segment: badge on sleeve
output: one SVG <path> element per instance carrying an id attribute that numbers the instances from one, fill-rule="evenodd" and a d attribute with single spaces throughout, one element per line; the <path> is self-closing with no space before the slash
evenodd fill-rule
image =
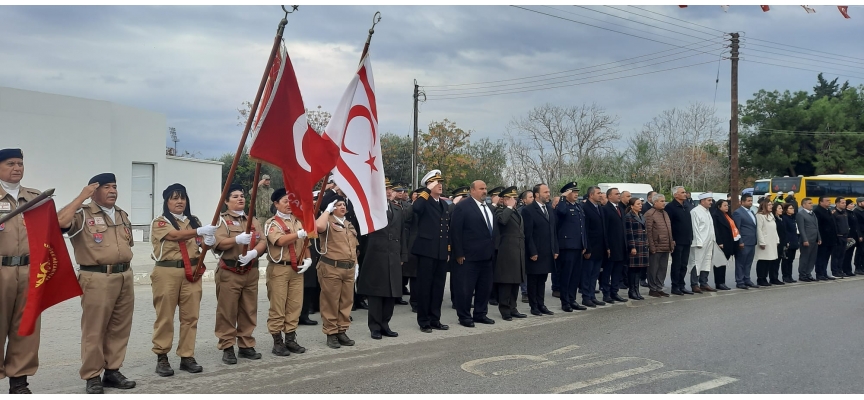
<path id="1" fill-rule="evenodd" d="M 158 222 L 157 226 L 160 227 L 164 227 L 168 224 L 164 221 L 158 221 Z"/>
<path id="2" fill-rule="evenodd" d="M 0 231 L 3 231 L 5 228 L 5 223 L 1 224 L 0 225 Z"/>
<path id="3" fill-rule="evenodd" d="M 202 243 L 201 237 L 200 236 L 196 236 L 195 238 L 196 244 L 200 247 Z"/>
<path id="4" fill-rule="evenodd" d="M 86 223 L 88 227 L 89 226 L 93 226 L 95 225 L 95 221 L 92 219 L 87 219 Z"/>
<path id="5" fill-rule="evenodd" d="M 97 243 L 101 243 L 103 240 L 103 234 L 99 233 L 94 233 L 93 236 L 95 242 Z"/>

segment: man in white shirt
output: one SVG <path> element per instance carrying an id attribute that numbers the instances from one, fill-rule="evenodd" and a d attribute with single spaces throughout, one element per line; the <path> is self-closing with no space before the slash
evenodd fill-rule
<path id="1" fill-rule="evenodd" d="M 709 211 L 713 198 L 713 193 L 700 193 L 699 198 L 700 204 L 690 211 L 693 231 L 692 252 L 694 255 L 695 266 L 691 269 L 691 285 L 693 293 L 702 293 L 703 291 L 712 292 L 717 291 L 708 285 L 708 278 L 712 265 L 713 250 L 715 245 L 715 235 L 712 216 Z"/>

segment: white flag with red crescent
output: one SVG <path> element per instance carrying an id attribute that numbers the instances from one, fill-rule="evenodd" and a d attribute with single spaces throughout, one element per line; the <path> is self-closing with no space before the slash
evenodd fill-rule
<path id="1" fill-rule="evenodd" d="M 352 202 L 359 225 L 360 234 L 366 234 L 387 226 L 387 203 L 378 121 L 374 81 L 368 52 L 359 69 L 349 84 L 323 134 L 339 147 L 339 157 L 333 170 L 333 180 Z"/>

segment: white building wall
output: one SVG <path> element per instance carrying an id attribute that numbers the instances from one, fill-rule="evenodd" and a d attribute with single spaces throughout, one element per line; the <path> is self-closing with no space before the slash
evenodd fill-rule
<path id="1" fill-rule="evenodd" d="M 25 175 L 21 184 L 41 190 L 55 188 L 55 202 L 59 208 L 73 200 L 92 176 L 106 171 L 116 174 L 119 194 L 116 205 L 131 213 L 131 176 L 133 163 L 154 164 L 154 215 L 161 214 L 162 206 L 161 191 L 170 184 L 179 181 L 188 188 L 194 211 L 205 223 L 210 220 L 221 191 L 221 163 L 208 161 L 165 156 L 166 116 L 157 113 L 102 101 L 0 87 L 0 148 L 21 148 L 25 157 Z"/>

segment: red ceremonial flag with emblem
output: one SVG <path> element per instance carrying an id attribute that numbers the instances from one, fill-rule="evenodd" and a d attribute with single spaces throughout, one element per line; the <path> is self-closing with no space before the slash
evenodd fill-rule
<path id="1" fill-rule="evenodd" d="M 360 234 L 366 234 L 387 226 L 387 202 L 380 140 L 374 82 L 368 52 L 343 95 L 337 108 L 327 126 L 324 135 L 339 146 L 339 156 L 333 174 L 333 180 L 351 201 L 358 221 Z"/>
<path id="2" fill-rule="evenodd" d="M 335 165 L 338 152 L 336 145 L 313 130 L 307 121 L 306 112 L 297 80 L 287 50 L 283 44 L 275 58 L 266 84 L 258 114 L 253 126 L 249 151 L 251 157 L 282 169 L 286 194 L 291 200 L 293 214 L 302 221 L 303 227 L 310 237 L 316 237 L 313 191 L 315 186 Z"/>
<path id="3" fill-rule="evenodd" d="M 838 9 L 845 19 L 849 19 L 851 18 L 848 13 L 848 6 L 838 6 L 837 5 Z"/>
<path id="4" fill-rule="evenodd" d="M 83 294 L 79 284 L 60 229 L 53 199 L 48 198 L 23 213 L 24 222 L 27 228 L 30 255 L 29 280 L 27 298 L 20 323 L 18 335 L 27 336 L 33 334 L 36 322 L 41 313 L 52 306 Z"/>
<path id="5" fill-rule="evenodd" d="M 760 5 L 760 6 L 764 13 L 765 12 L 771 11 L 770 10 L 770 6 L 768 5 Z"/>

